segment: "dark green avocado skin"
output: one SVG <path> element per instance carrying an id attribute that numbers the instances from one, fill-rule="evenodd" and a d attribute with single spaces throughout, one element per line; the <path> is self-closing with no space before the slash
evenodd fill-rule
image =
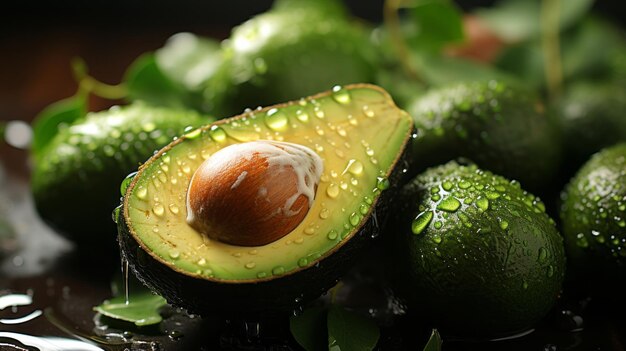
<path id="1" fill-rule="evenodd" d="M 495 338 L 514 334 L 533 328 L 550 310 L 560 293 L 565 271 L 565 257 L 562 239 L 540 200 L 522 189 L 519 184 L 473 166 L 461 166 L 453 161 L 441 166 L 430 168 L 404 187 L 392 208 L 392 214 L 384 235 L 392 282 L 397 295 L 406 303 L 409 312 L 422 322 L 440 329 L 444 334 L 475 338 Z M 416 228 L 416 218 L 431 218 Z"/>
<path id="2" fill-rule="evenodd" d="M 564 95 L 556 105 L 555 112 L 563 135 L 564 165 L 567 179 L 573 175 L 591 155 L 618 142 L 626 141 L 626 117 L 624 111 L 626 111 L 626 83 L 581 81 L 569 86 Z"/>
<path id="3" fill-rule="evenodd" d="M 520 182 L 523 187 L 532 191 L 539 192 L 550 185 L 559 168 L 560 158 L 560 136 L 555 124 L 550 117 L 544 113 L 542 104 L 531 94 L 522 88 L 499 81 L 492 80 L 483 82 L 459 83 L 433 90 L 415 100 L 407 110 L 414 119 L 418 133 L 413 143 L 414 160 L 413 164 L 417 166 L 410 170 L 409 175 L 414 176 L 429 167 L 444 163 L 452 159 L 467 158 L 480 167 Z"/>
<path id="4" fill-rule="evenodd" d="M 124 107 L 115 107 L 109 110 L 91 114 L 71 125 L 56 136 L 35 164 L 31 181 L 36 208 L 42 218 L 53 227 L 79 245 L 94 248 L 108 248 L 112 250 L 96 250 L 96 254 L 105 251 L 109 253 L 116 248 L 115 239 L 116 227 L 112 219 L 112 211 L 119 204 L 120 192 L 120 184 L 127 175 L 135 170 L 158 149 L 171 141 L 173 137 L 182 134 L 186 126 L 197 126 L 211 121 L 195 113 L 152 107 L 138 103 Z"/>
<path id="5" fill-rule="evenodd" d="M 399 156 L 391 173 L 388 178 L 391 187 L 381 192 L 373 210 L 364 224 L 353 237 L 336 251 L 320 258 L 318 263 L 295 273 L 286 275 L 276 279 L 256 282 L 222 283 L 194 277 L 177 272 L 155 259 L 143 249 L 129 232 L 129 227 L 122 215 L 118 223 L 119 236 L 118 238 L 123 258 L 129 262 L 129 266 L 140 281 L 152 290 L 162 295 L 170 304 L 184 308 L 190 312 L 201 315 L 210 315 L 216 313 L 231 316 L 265 316 L 290 312 L 317 298 L 337 283 L 340 278 L 348 271 L 359 258 L 361 253 L 377 239 L 380 230 L 379 226 L 385 221 L 389 207 L 398 192 L 403 176 L 403 170 L 408 158 L 409 149 L 407 146 Z"/>
<path id="6" fill-rule="evenodd" d="M 564 190 L 562 197 L 561 219 L 563 224 L 563 232 L 574 284 L 579 288 L 603 295 L 620 296 L 617 291 L 625 292 L 626 278 L 626 143 L 621 143 L 598 152 L 581 168 Z"/>
<path id="7" fill-rule="evenodd" d="M 373 82 L 378 54 L 370 45 L 367 31 L 350 20 L 335 1 L 281 1 L 271 10 L 255 17 L 233 29 L 229 40 L 223 44 L 223 61 L 213 77 L 207 83 L 204 96 L 212 106 L 211 114 L 222 117 L 238 114 L 248 108 L 254 108 L 296 99 L 329 89 L 335 85 Z"/>

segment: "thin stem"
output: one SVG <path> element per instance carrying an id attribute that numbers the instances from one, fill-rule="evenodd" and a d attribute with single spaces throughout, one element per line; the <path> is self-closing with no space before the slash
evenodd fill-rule
<path id="1" fill-rule="evenodd" d="M 563 81 L 560 48 L 560 40 L 559 36 L 560 28 L 560 0 L 542 0 L 541 15 L 542 39 L 542 49 L 544 57 L 544 66 L 546 82 L 550 100 L 556 99 L 560 95 Z"/>
<path id="2" fill-rule="evenodd" d="M 402 67 L 409 77 L 418 81 L 422 82 L 421 78 L 410 58 L 410 53 L 403 36 L 398 11 L 400 9 L 402 0 L 385 0 L 383 10 L 383 15 L 385 27 L 388 28 L 391 42 L 398 55 L 399 60 Z"/>
<path id="3" fill-rule="evenodd" d="M 79 85 L 79 90 L 88 92 L 107 99 L 121 99 L 126 97 L 128 93 L 125 84 L 121 83 L 117 85 L 112 85 L 101 82 L 90 76 L 85 62 L 80 58 L 75 58 L 72 62 L 72 68 L 74 77 Z"/>

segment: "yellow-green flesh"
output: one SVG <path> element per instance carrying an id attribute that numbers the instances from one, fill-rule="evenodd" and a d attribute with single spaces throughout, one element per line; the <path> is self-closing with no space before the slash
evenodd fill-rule
<path id="1" fill-rule="evenodd" d="M 386 178 L 399 155 L 412 127 L 410 117 L 395 106 L 387 94 L 380 90 L 366 86 L 336 89 L 333 93 L 247 114 L 243 117 L 229 120 L 190 132 L 169 149 L 161 151 L 142 168 L 126 196 L 125 216 L 132 234 L 144 249 L 160 261 L 181 272 L 211 280 L 227 281 L 264 280 L 290 273 L 309 266 L 335 250 L 355 234 L 373 210 L 372 205 L 380 193 L 388 184 Z M 187 224 L 186 194 L 191 177 L 200 164 L 218 150 L 231 144 L 252 141 L 261 139 L 283 141 L 304 145 L 315 151 L 324 161 L 324 169 L 312 206 L 303 221 L 290 233 L 277 241 L 259 247 L 241 247 L 214 241 L 196 231 Z M 241 217 L 244 221 L 247 213 L 241 213 Z"/>

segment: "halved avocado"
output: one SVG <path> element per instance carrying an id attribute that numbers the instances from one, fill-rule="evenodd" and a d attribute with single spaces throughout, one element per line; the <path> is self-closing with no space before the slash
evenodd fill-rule
<path id="1" fill-rule="evenodd" d="M 314 299 L 336 283 L 342 274 L 348 270 L 360 249 L 371 242 L 376 235 L 390 197 L 401 177 L 403 160 L 407 144 L 413 132 L 413 124 L 409 115 L 395 106 L 390 96 L 379 87 L 362 84 L 347 86 L 296 101 L 253 111 L 194 130 L 162 149 L 143 165 L 127 189 L 118 226 L 121 249 L 131 268 L 142 282 L 174 304 L 200 314 L 210 312 L 249 313 L 292 309 L 306 301 Z M 191 177 L 203 161 L 219 150 L 229 145 L 263 139 L 294 143 L 308 147 L 321 157 L 324 167 L 314 200 L 307 214 L 298 226 L 284 237 L 263 246 L 246 247 L 231 245 L 209 239 L 192 228 L 186 221 L 186 197 Z"/>

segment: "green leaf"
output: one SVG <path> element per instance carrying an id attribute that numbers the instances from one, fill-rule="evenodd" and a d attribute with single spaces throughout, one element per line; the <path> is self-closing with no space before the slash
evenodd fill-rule
<path id="1" fill-rule="evenodd" d="M 430 337 L 428 341 L 423 350 L 424 351 L 441 351 L 442 345 L 442 340 L 440 335 L 437 329 L 433 329 Z"/>
<path id="2" fill-rule="evenodd" d="M 541 31 L 540 22 L 540 0 L 502 0 L 495 6 L 478 10 L 476 13 L 494 32 L 507 41 L 515 42 L 538 37 Z M 577 22 L 590 10 L 594 0 L 561 0 L 560 13 L 560 26 L 561 30 L 568 28 Z"/>
<path id="3" fill-rule="evenodd" d="M 58 101 L 50 105 L 40 112 L 33 122 L 33 139 L 31 148 L 34 155 L 38 157 L 45 148 L 58 132 L 60 126 L 70 124 L 82 117 L 86 114 L 86 96 L 82 94 L 77 95 L 63 100 Z"/>
<path id="4" fill-rule="evenodd" d="M 414 33 L 408 33 L 408 43 L 413 48 L 437 51 L 441 49 L 445 44 L 456 42 L 460 42 L 464 39 L 464 35 L 461 11 L 452 3 L 445 1 L 419 1 L 417 5 L 411 9 L 410 16 L 411 26 L 407 27 L 411 29 Z"/>
<path id="5" fill-rule="evenodd" d="M 199 90 L 214 73 L 222 60 L 220 44 L 215 40 L 196 36 L 190 33 L 178 33 L 169 38 L 164 47 L 155 52 L 155 60 L 158 67 L 170 80 L 189 90 Z"/>
<path id="6" fill-rule="evenodd" d="M 372 350 L 376 345 L 380 336 L 380 331 L 377 325 L 371 320 L 337 306 L 331 306 L 327 316 L 328 332 L 328 344 L 329 350 L 354 351 L 359 351 Z"/>
<path id="7" fill-rule="evenodd" d="M 94 310 L 108 317 L 133 323 L 138 326 L 145 326 L 160 323 L 162 318 L 159 313 L 159 309 L 167 304 L 166 300 L 161 296 L 152 294 L 150 291 L 143 291 L 130 294 L 128 304 L 124 296 L 115 297 L 109 300 L 105 300 L 101 305 L 94 307 Z"/>
<path id="8" fill-rule="evenodd" d="M 132 100 L 143 100 L 152 105 L 176 108 L 181 108 L 185 107 L 184 98 L 184 92 L 162 72 L 157 63 L 153 53 L 146 53 L 133 62 L 127 71 L 124 80 L 128 89 L 129 98 Z"/>
<path id="9" fill-rule="evenodd" d="M 290 318 L 290 330 L 296 341 L 307 351 L 322 351 L 327 350 L 327 328 L 326 324 L 327 314 L 327 309 L 324 307 L 312 307 L 305 310 L 303 314 Z"/>

